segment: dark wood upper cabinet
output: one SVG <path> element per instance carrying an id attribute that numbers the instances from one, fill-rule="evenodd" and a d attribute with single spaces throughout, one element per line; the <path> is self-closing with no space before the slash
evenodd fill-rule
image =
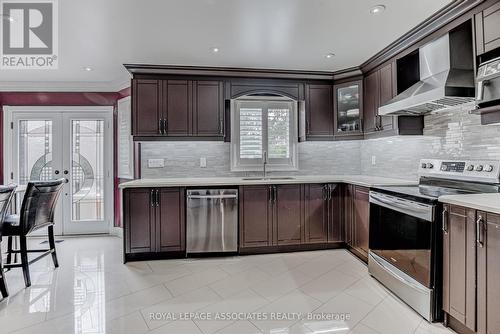
<path id="1" fill-rule="evenodd" d="M 298 184 L 291 185 L 280 185 L 274 186 L 273 200 L 275 211 L 275 222 L 274 226 L 276 233 L 275 244 L 279 245 L 302 244 L 303 213 L 303 206 L 304 202 L 302 196 L 302 185 Z"/>
<path id="2" fill-rule="evenodd" d="M 165 121 L 165 135 L 170 136 L 188 136 L 192 133 L 191 129 L 192 99 L 192 82 L 185 80 L 163 80 L 163 87 L 162 103 L 163 107 L 163 118 Z"/>
<path id="3" fill-rule="evenodd" d="M 160 138 L 175 137 L 196 137 L 200 139 L 212 139 L 219 140 L 224 138 L 224 116 L 223 81 L 195 80 L 152 80 L 134 79 L 132 84 L 133 114 L 132 132 L 135 137 L 156 137 Z"/>
<path id="4" fill-rule="evenodd" d="M 158 205 L 156 209 L 156 213 L 157 217 L 156 222 L 156 234 L 158 249 L 159 252 L 174 251 L 180 251 L 185 250 L 185 212 L 184 203 L 185 193 L 184 189 L 174 188 L 160 188 L 157 193 L 158 199 Z"/>
<path id="5" fill-rule="evenodd" d="M 243 186 L 239 188 L 239 195 L 240 199 L 239 208 L 239 222 L 240 244 L 240 248 L 251 247 L 256 247 L 271 246 L 273 242 L 273 229 L 272 225 L 273 221 L 272 212 L 272 186 L 264 185 L 254 186 Z"/>
<path id="6" fill-rule="evenodd" d="M 378 112 L 379 108 L 397 95 L 397 85 L 396 62 L 391 62 L 377 70 L 366 75 L 364 79 L 364 130 L 365 138 L 373 138 L 398 135 L 423 135 L 423 116 L 381 116 Z"/>
<path id="7" fill-rule="evenodd" d="M 181 252 L 185 250 L 185 225 L 184 202 L 184 188 L 130 188 L 124 190 L 123 202 L 124 218 L 125 252 L 125 260 L 127 260 L 127 254 L 142 253 L 175 252 Z"/>
<path id="8" fill-rule="evenodd" d="M 478 234 L 477 257 L 477 333 L 482 334 L 487 334 L 500 333 L 500 288 L 499 284 L 500 280 L 500 215 L 481 212 L 477 212 L 478 217 L 477 219 L 479 235 Z"/>
<path id="9" fill-rule="evenodd" d="M 124 190 L 123 199 L 123 210 L 125 241 L 125 253 L 137 253 L 154 252 L 156 248 L 155 239 L 156 228 L 155 217 L 155 208 L 152 201 L 153 196 L 152 189 L 146 188 L 136 188 Z"/>
<path id="10" fill-rule="evenodd" d="M 443 226 L 443 310 L 454 318 L 473 331 L 475 331 L 476 323 L 475 275 L 476 267 L 476 211 L 471 209 L 450 205 L 444 205 Z"/>
<path id="11" fill-rule="evenodd" d="M 223 82 L 217 81 L 195 81 L 193 85 L 194 94 L 193 107 L 193 133 L 197 136 L 222 136 L 224 132 L 224 115 Z"/>
<path id="12" fill-rule="evenodd" d="M 362 79 L 350 82 L 334 85 L 334 130 L 336 138 L 343 138 L 347 139 L 362 138 L 363 130 L 363 118 L 364 102 L 362 97 L 363 95 L 363 86 Z"/>
<path id="13" fill-rule="evenodd" d="M 132 130 L 132 135 L 137 136 L 161 136 L 160 125 L 160 121 L 162 117 L 162 111 L 160 105 L 161 101 L 160 98 L 162 93 L 160 81 L 156 80 L 133 80 L 132 89 L 132 113 L 133 117 Z"/>
<path id="14" fill-rule="evenodd" d="M 378 125 L 377 124 L 378 115 L 379 95 L 378 93 L 379 89 L 379 70 L 366 76 L 364 80 L 364 133 L 370 133 L 375 131 Z"/>
<path id="15" fill-rule="evenodd" d="M 333 86 L 328 84 L 319 84 L 311 85 L 309 84 L 305 86 L 306 125 L 306 136 L 308 140 L 323 139 L 333 139 L 334 130 L 333 103 L 332 94 Z"/>
<path id="16" fill-rule="evenodd" d="M 497 2 L 490 7 L 475 15 L 476 53 L 477 55 L 481 55 L 485 53 L 500 47 L 500 2 Z"/>

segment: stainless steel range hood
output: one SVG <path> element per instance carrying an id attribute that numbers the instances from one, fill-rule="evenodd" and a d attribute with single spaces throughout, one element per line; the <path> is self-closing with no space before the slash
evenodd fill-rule
<path id="1" fill-rule="evenodd" d="M 472 31 L 466 25 L 460 29 L 450 32 L 436 40 L 421 47 L 419 51 L 420 80 L 378 109 L 380 115 L 420 115 L 430 112 L 457 106 L 474 101 L 475 93 L 472 45 Z"/>

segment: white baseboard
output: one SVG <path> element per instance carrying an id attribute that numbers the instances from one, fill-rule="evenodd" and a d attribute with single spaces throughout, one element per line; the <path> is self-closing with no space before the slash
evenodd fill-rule
<path id="1" fill-rule="evenodd" d="M 112 227 L 110 231 L 110 234 L 118 237 L 123 238 L 123 228 L 119 227 Z"/>

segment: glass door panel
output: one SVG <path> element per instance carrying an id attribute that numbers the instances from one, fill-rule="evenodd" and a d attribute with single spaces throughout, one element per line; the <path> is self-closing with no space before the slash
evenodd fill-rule
<path id="1" fill-rule="evenodd" d="M 336 93 L 337 129 L 337 133 L 342 134 L 342 133 L 359 132 L 361 131 L 360 95 L 360 84 L 354 84 L 347 86 L 336 88 Z"/>

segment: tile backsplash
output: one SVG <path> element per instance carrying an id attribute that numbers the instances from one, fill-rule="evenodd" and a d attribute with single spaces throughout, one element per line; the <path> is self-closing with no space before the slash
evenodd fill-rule
<path id="1" fill-rule="evenodd" d="M 479 116 L 469 114 L 469 108 L 463 107 L 425 116 L 424 136 L 401 136 L 360 141 L 316 142 L 299 143 L 299 171 L 292 173 L 303 175 L 338 174 L 362 174 L 411 179 L 416 179 L 418 162 L 422 158 L 443 158 L 456 159 L 460 158 L 495 159 L 500 160 L 500 125 L 481 126 Z M 230 144 L 221 142 L 143 142 L 141 167 L 143 178 L 237 176 L 243 174 L 230 172 Z M 148 168 L 147 159 L 165 159 L 165 166 L 161 168 Z M 199 162 L 202 157 L 206 157 L 207 167 L 202 169 Z"/>

